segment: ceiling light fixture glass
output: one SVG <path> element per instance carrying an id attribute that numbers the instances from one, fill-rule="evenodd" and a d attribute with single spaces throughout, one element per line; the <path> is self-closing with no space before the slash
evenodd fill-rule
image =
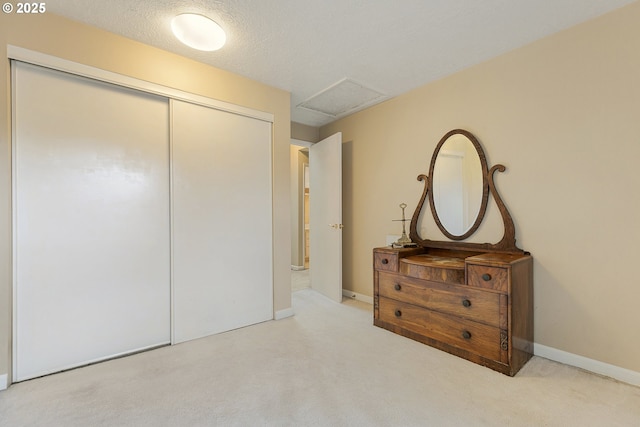
<path id="1" fill-rule="evenodd" d="M 206 51 L 214 51 L 219 49 L 226 43 L 226 36 L 224 30 L 214 21 L 202 15 L 186 13 L 175 16 L 171 23 L 172 30 L 175 36 L 183 43 L 195 49 Z"/>

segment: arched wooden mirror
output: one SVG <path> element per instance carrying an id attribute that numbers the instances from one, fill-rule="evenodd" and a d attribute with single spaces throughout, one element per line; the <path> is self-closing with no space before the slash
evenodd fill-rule
<path id="1" fill-rule="evenodd" d="M 412 241 L 423 247 L 447 248 L 452 249 L 524 253 L 515 245 L 515 228 L 511 217 L 496 189 L 493 176 L 496 171 L 504 172 L 506 168 L 499 164 L 489 168 L 483 148 L 473 134 L 465 130 L 455 129 L 444 135 L 436 147 L 432 156 L 429 169 L 429 175 L 419 175 L 417 180 L 425 182 L 423 195 L 413 215 L 410 227 L 410 237 Z M 489 193 L 493 196 L 501 214 L 505 228 L 503 238 L 497 243 L 466 243 L 462 241 L 473 235 L 483 221 L 489 200 Z M 431 240 L 422 238 L 417 231 L 418 221 L 427 198 L 435 222 L 442 233 L 453 242 Z"/>
<path id="2" fill-rule="evenodd" d="M 429 188 L 428 195 L 432 214 L 437 225 L 443 234 L 448 238 L 454 240 L 463 240 L 470 236 L 476 231 L 483 219 L 486 210 L 488 197 L 487 172 L 487 163 L 483 150 L 474 136 L 465 130 L 453 130 L 445 135 L 438 144 L 433 154 L 428 175 L 433 178 L 428 181 Z"/>

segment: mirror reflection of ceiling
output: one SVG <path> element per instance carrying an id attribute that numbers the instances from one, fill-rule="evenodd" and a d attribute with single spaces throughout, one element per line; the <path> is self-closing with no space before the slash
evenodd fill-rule
<path id="1" fill-rule="evenodd" d="M 633 0 L 406 0 L 196 0 L 54 0 L 46 3 L 47 12 L 63 16 L 242 75 L 266 84 L 291 92 L 291 121 L 319 126 L 458 71 L 633 2 Z M 187 12 L 203 14 L 217 22 L 227 34 L 227 44 L 216 52 L 202 52 L 186 47 L 173 36 L 170 29 L 172 17 Z M 345 78 L 362 86 L 363 90 L 328 94 L 350 108 L 333 115 L 298 106 L 333 87 L 340 89 Z M 381 94 L 372 99 L 371 93 Z"/>
<path id="2" fill-rule="evenodd" d="M 457 236 L 461 236 L 469 230 L 477 219 L 482 204 L 483 186 L 483 178 L 481 162 L 473 143 L 465 136 L 461 134 L 454 134 L 441 146 L 436 159 L 433 175 L 433 198 L 436 210 L 441 223 L 450 234 Z"/>

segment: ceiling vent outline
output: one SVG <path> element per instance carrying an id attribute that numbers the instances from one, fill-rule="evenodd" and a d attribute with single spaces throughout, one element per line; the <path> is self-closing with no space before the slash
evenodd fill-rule
<path id="1" fill-rule="evenodd" d="M 349 78 L 343 78 L 332 85 L 308 98 L 295 107 L 318 113 L 328 117 L 337 118 L 351 114 L 388 99 L 388 96 L 381 92 L 357 81 Z"/>

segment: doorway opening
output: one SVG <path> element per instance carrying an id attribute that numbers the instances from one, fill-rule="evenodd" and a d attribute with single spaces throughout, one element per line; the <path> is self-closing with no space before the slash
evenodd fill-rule
<path id="1" fill-rule="evenodd" d="M 304 174 L 303 197 L 303 243 L 302 247 L 303 251 L 303 260 L 305 269 L 309 269 L 310 263 L 310 229 L 309 216 L 310 208 L 309 174 L 310 170 L 309 163 L 304 163 Z M 308 149 L 306 153 L 308 161 Z"/>
<path id="2" fill-rule="evenodd" d="M 291 207 L 291 216 L 292 220 L 291 229 L 291 288 L 292 292 L 310 288 L 310 248 L 309 203 L 310 199 L 309 182 L 310 169 L 309 162 L 309 147 L 312 143 L 299 140 L 292 140 L 290 148 Z"/>
<path id="3" fill-rule="evenodd" d="M 309 284 L 312 289 L 338 302 L 342 302 L 342 230 L 344 226 L 342 222 L 342 134 L 338 132 L 314 144 L 309 143 L 308 150 L 293 148 L 291 156 L 295 161 L 291 163 L 296 165 L 293 182 L 297 182 L 298 188 L 292 190 L 292 199 L 297 201 L 291 205 L 298 206 L 298 211 L 293 213 L 293 217 L 298 219 L 298 223 L 292 230 L 292 235 L 297 237 L 292 240 L 292 251 L 296 256 L 293 261 L 304 269 L 305 257 L 309 262 Z M 308 197 L 308 227 L 304 228 L 304 202 Z M 305 253 L 305 236 L 309 236 L 309 245 Z M 305 162 L 309 165 L 307 169 L 308 173 L 305 186 Z M 309 190 L 306 197 L 304 190 L 306 186 Z"/>

